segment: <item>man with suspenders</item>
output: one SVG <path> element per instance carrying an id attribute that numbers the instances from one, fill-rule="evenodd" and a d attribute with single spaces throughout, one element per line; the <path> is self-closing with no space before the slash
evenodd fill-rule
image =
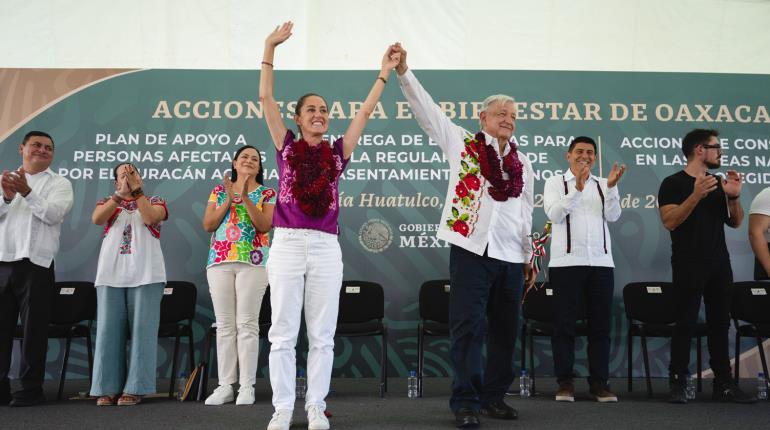
<path id="1" fill-rule="evenodd" d="M 571 142 L 566 156 L 570 168 L 562 175 L 552 176 L 546 181 L 544 193 L 544 210 L 552 225 L 551 254 L 549 266 L 549 280 L 554 293 L 554 315 L 555 331 L 552 340 L 553 359 L 559 388 L 555 400 L 574 402 L 573 377 L 575 326 L 580 302 L 585 303 L 589 324 L 588 350 L 590 394 L 599 402 L 617 402 L 617 396 L 609 390 L 608 381 L 609 373 L 610 327 L 614 282 L 612 251 L 607 223 L 616 221 L 621 213 L 617 183 L 624 173 L 625 166 L 614 165 L 607 179 L 595 176 L 590 173 L 596 159 L 596 143 L 592 138 L 581 136 Z"/>

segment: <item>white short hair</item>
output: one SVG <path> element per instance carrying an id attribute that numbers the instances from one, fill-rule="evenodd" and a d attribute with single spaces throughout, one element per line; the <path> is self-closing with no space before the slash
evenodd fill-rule
<path id="1" fill-rule="evenodd" d="M 482 112 L 486 111 L 490 106 L 498 102 L 504 104 L 511 103 L 515 103 L 515 99 L 513 97 L 503 94 L 495 94 L 489 96 L 483 101 Z M 480 129 L 484 127 L 481 122 L 481 118 L 479 118 Z"/>

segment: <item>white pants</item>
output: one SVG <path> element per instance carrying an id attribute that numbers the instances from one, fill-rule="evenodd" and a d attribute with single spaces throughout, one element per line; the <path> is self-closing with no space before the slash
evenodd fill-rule
<path id="1" fill-rule="evenodd" d="M 227 385 L 239 382 L 240 386 L 251 386 L 255 385 L 258 362 L 259 338 L 259 313 L 263 297 L 267 287 L 267 277 L 265 268 L 239 262 L 231 262 L 218 264 L 207 269 L 207 277 L 217 325 L 216 343 L 219 385 Z M 240 377 L 236 378 L 240 367 Z"/>
<path id="2" fill-rule="evenodd" d="M 304 301 L 306 326 L 309 343 L 306 402 L 305 409 L 314 404 L 326 409 L 325 398 L 329 390 L 334 357 L 333 351 L 343 270 L 341 252 L 336 235 L 313 230 L 276 228 L 267 265 L 271 289 L 272 325 L 268 335 L 271 345 L 269 360 L 270 377 L 273 393 L 273 405 L 276 410 L 293 410 L 295 398 L 296 356 L 296 346 Z"/>

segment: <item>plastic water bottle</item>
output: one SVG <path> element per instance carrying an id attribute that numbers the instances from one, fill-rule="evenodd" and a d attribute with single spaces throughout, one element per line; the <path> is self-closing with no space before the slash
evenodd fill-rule
<path id="1" fill-rule="evenodd" d="M 529 398 L 531 394 L 531 381 L 526 369 L 522 369 L 520 376 L 520 398 Z"/>
<path id="2" fill-rule="evenodd" d="M 184 394 L 187 384 L 187 374 L 184 372 L 180 372 L 177 383 L 177 400 L 181 402 L 184 401 Z"/>
<path id="3" fill-rule="evenodd" d="M 296 379 L 296 399 L 304 399 L 306 394 L 307 386 L 307 382 L 304 371 L 300 370 Z"/>
<path id="4" fill-rule="evenodd" d="M 695 400 L 696 398 L 696 394 L 695 379 L 692 375 L 688 375 L 686 379 L 685 395 L 687 400 Z"/>
<path id="5" fill-rule="evenodd" d="M 767 380 L 765 377 L 764 373 L 760 372 L 757 378 L 757 390 L 758 388 L 757 397 L 760 400 L 768 400 L 768 392 L 767 394 L 768 389 L 767 384 L 768 386 Z"/>
<path id="6" fill-rule="evenodd" d="M 408 381 L 408 398 L 418 398 L 418 386 L 417 382 L 416 371 L 412 370 L 409 374 Z"/>

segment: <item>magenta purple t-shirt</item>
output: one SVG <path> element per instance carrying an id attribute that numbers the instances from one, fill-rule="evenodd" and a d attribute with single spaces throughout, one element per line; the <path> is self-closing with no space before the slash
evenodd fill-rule
<path id="1" fill-rule="evenodd" d="M 340 175 L 347 165 L 349 160 L 344 159 L 343 152 L 343 141 L 341 137 L 334 141 L 332 151 L 335 162 L 339 173 L 332 184 L 332 200 L 329 206 L 329 210 L 323 216 L 313 217 L 302 212 L 292 193 L 292 184 L 296 175 L 286 157 L 294 151 L 295 136 L 292 131 L 288 130 L 281 150 L 278 150 L 276 159 L 279 173 L 279 190 L 273 217 L 273 223 L 274 227 L 312 229 L 334 234 L 339 234 L 338 220 L 339 212 L 339 179 Z M 317 149 L 321 147 L 317 146 L 310 149 Z"/>

